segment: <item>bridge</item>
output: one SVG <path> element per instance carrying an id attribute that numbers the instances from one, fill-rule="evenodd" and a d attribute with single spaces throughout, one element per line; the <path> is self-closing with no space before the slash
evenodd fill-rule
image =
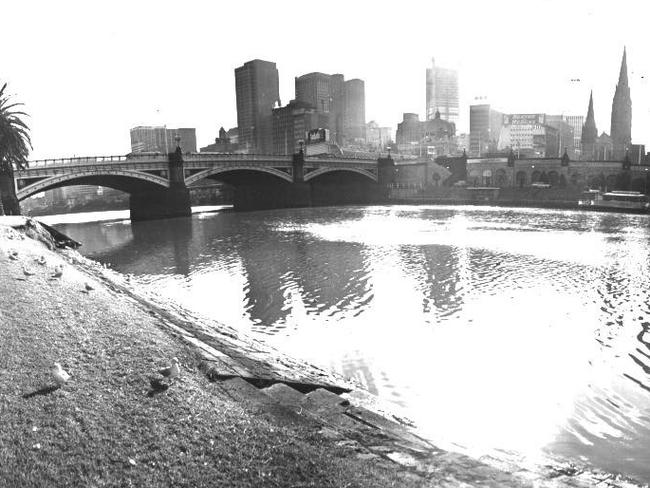
<path id="1" fill-rule="evenodd" d="M 14 173 L 18 199 L 22 200 L 43 191 L 71 185 L 93 185 L 109 187 L 129 193 L 132 220 L 164 218 L 191 214 L 188 188 L 207 178 L 230 184 L 235 188 L 235 210 L 304 206 L 343 203 L 366 203 L 383 200 L 386 186 L 394 179 L 394 161 L 389 157 L 376 160 L 334 157 L 305 157 L 302 152 L 290 156 L 274 155 L 208 153 L 181 153 L 178 148 L 175 153 L 136 153 L 127 155 L 35 160 L 25 169 Z"/>

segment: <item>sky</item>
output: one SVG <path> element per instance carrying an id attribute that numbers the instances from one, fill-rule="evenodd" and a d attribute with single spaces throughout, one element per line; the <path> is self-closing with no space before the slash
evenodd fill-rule
<path id="1" fill-rule="evenodd" d="M 394 129 L 405 111 L 425 115 L 425 71 L 434 56 L 437 65 L 458 70 L 461 114 L 457 132 L 469 130 L 469 104 L 488 103 L 504 113 L 586 114 L 589 94 L 592 89 L 598 132 L 610 132 L 611 106 L 624 45 L 627 49 L 633 113 L 632 142 L 650 145 L 650 40 L 647 33 L 648 9 L 642 1 L 579 0 L 401 1 L 228 1 L 72 1 L 4 0 L 2 7 L 0 82 L 9 82 L 9 91 L 30 115 L 33 147 L 32 159 L 78 156 L 127 154 L 130 150 L 129 128 L 140 125 L 165 125 L 169 127 L 196 127 L 198 147 L 212 143 L 221 125 L 227 129 L 237 126 L 234 69 L 255 57 L 276 62 L 279 71 L 281 100 L 284 105 L 294 97 L 294 77 L 310 72 L 343 73 L 346 79 L 361 78 L 366 82 L 366 119 Z"/>

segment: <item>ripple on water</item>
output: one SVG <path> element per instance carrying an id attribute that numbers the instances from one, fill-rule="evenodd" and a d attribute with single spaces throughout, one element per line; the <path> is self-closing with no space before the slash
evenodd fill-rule
<path id="1" fill-rule="evenodd" d="M 650 218 L 642 216 L 522 209 L 423 206 L 327 208 L 205 215 L 176 230 L 152 223 L 144 233 L 127 225 L 71 224 L 61 231 L 84 243 L 82 250 L 126 273 L 133 273 L 139 283 L 199 312 L 263 337 L 289 352 L 328 365 L 358 379 L 372 391 L 408 409 L 432 437 L 469 448 L 480 446 L 506 451 L 535 449 L 584 459 L 603 469 L 627 472 L 650 480 L 650 382 L 650 291 L 646 281 L 650 262 Z"/>

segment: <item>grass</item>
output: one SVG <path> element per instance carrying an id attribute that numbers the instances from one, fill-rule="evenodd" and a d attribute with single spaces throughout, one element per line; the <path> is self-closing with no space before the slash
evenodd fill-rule
<path id="1" fill-rule="evenodd" d="M 211 383 L 198 370 L 195 352 L 163 330 L 143 306 L 119 295 L 65 263 L 61 256 L 47 251 L 43 245 L 0 227 L 0 486 L 41 487 L 175 486 L 291 487 L 418 486 L 418 480 L 406 480 L 403 473 L 383 463 L 358 458 L 353 450 L 334 443 L 306 425 L 283 422 L 274 417 L 256 414 L 228 396 L 219 383 Z M 165 391 L 151 395 L 149 377 L 175 355 L 184 367 L 181 377 Z M 48 369 L 56 360 L 73 376 L 65 386 L 53 389 Z M 61 279 L 50 278 L 55 264 L 65 265 Z M 9 248 L 19 250 L 19 260 L 13 261 L 6 257 Z M 46 255 L 47 263 L 44 267 L 33 262 L 39 255 Z M 32 276 L 23 276 L 22 265 L 37 272 Z M 94 290 L 84 294 L 84 281 L 92 282 Z"/>

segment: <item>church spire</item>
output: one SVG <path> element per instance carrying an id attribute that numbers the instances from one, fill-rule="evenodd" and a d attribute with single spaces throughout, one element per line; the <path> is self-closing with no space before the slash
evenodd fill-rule
<path id="1" fill-rule="evenodd" d="M 593 103 L 593 90 L 590 95 L 588 110 L 585 122 L 582 129 L 581 141 L 582 153 L 582 158 L 588 160 L 589 160 L 595 157 L 594 151 L 596 142 L 598 137 L 597 128 L 595 122 Z"/>
<path id="2" fill-rule="evenodd" d="M 612 104 L 611 123 L 611 134 L 613 146 L 613 155 L 614 159 L 622 160 L 630 147 L 631 143 L 632 104 L 630 94 L 630 89 L 628 85 L 627 62 L 626 49 L 624 48 L 619 77 Z"/>
<path id="3" fill-rule="evenodd" d="M 627 63 L 626 58 L 626 49 L 624 46 L 624 50 L 620 69 L 618 84 L 619 86 L 626 87 L 628 86 Z"/>
<path id="4" fill-rule="evenodd" d="M 581 141 L 583 145 L 587 144 L 591 144 L 595 143 L 597 136 L 597 128 L 595 122 L 594 110 L 593 105 L 593 91 L 591 91 L 590 96 L 587 115 L 583 127 Z"/>
<path id="5" fill-rule="evenodd" d="M 595 127 L 593 103 L 593 90 L 591 90 L 590 93 L 590 97 L 588 107 L 587 117 L 586 118 L 588 124 L 590 120 L 592 122 Z"/>

